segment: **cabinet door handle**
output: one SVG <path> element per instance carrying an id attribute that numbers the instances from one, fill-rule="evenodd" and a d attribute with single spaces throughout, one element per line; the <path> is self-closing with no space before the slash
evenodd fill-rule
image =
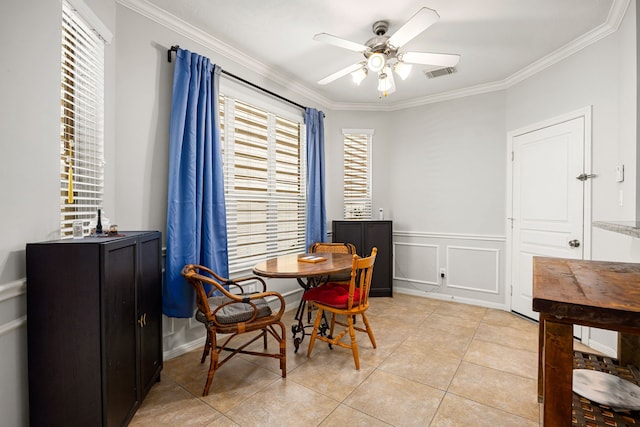
<path id="1" fill-rule="evenodd" d="M 140 326 L 141 327 L 143 327 L 147 325 L 146 317 L 146 313 L 142 314 L 144 315 L 141 315 L 137 322 Z"/>

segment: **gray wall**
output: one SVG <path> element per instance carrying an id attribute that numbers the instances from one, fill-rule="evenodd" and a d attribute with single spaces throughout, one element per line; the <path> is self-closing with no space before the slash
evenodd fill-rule
<path id="1" fill-rule="evenodd" d="M 0 66 L 0 94 L 0 120 L 2 132 L 0 163 L 0 225 L 0 352 L 0 412 L 3 426 L 28 426 L 27 365 L 25 279 L 25 243 L 57 238 L 59 234 L 59 159 L 60 35 L 61 1 L 7 0 L 0 3 L 0 35 L 7 44 Z M 114 93 L 115 41 L 106 50 L 106 101 L 107 105 L 106 130 L 108 171 L 106 200 L 110 207 L 114 205 L 113 179 L 114 125 L 113 114 L 115 103 Z M 89 0 L 87 2 L 110 30 L 115 33 L 115 3 L 110 0 Z M 30 327 L 47 327 L 47 325 L 30 325 Z"/>
<path id="2" fill-rule="evenodd" d="M 396 286 L 407 292 L 439 294 L 492 306 L 504 304 L 506 132 L 575 109 L 593 105 L 594 166 L 601 179 L 594 181 L 594 219 L 634 219 L 636 162 L 635 8 L 618 32 L 520 84 L 503 91 L 388 113 L 330 110 L 220 55 L 210 46 L 190 40 L 184 31 L 164 26 L 110 0 L 84 0 L 115 35 L 107 49 L 106 118 L 107 167 L 105 204 L 112 220 L 123 229 L 165 229 L 169 99 L 173 65 L 166 62 L 166 49 L 175 43 L 211 57 L 224 68 L 301 103 L 326 111 L 327 209 L 328 219 L 342 218 L 342 128 L 375 128 L 373 148 L 373 208 L 382 207 L 395 224 L 394 244 L 398 260 L 416 259 L 416 263 L 396 265 Z M 0 409 L 3 426 L 27 426 L 27 398 L 25 285 L 25 243 L 55 238 L 58 232 L 58 205 L 59 61 L 60 1 L 6 0 L 0 4 L 0 32 L 4 40 L 20 40 L 20 45 L 5 50 L 0 71 L 2 140 L 0 162 L 1 191 L 0 288 Z M 202 330 L 186 321 L 176 322 L 166 319 L 164 343 L 167 357 L 201 345 Z M 472 284 L 475 289 L 443 288 L 432 270 L 444 264 L 456 284 L 470 281 L 461 270 L 461 260 L 471 265 L 488 260 L 498 263 L 497 271 L 483 270 L 485 277 Z M 637 259 L 637 243 L 595 231 L 593 255 Z M 284 281 L 269 284 L 294 299 L 298 296 L 296 286 Z M 627 178 L 623 184 L 613 182 L 613 166 L 624 161 Z M 629 204 L 617 206 L 617 194 L 621 186 Z M 433 261 L 421 267 L 421 256 Z M 497 285 L 498 293 L 487 292 Z"/>

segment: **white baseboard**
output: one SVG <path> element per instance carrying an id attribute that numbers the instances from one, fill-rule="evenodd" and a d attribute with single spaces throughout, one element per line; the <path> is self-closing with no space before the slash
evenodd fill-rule
<path id="1" fill-rule="evenodd" d="M 617 358 L 618 357 L 617 352 L 617 350 L 593 340 L 594 339 L 590 339 L 587 343 L 582 343 L 593 349 L 608 356 L 613 358 Z"/>
<path id="2" fill-rule="evenodd" d="M 204 347 L 204 337 L 200 338 L 173 348 L 169 351 L 163 352 L 163 360 L 169 360 L 179 356 L 185 354 L 198 348 L 203 349 Z"/>
<path id="3" fill-rule="evenodd" d="M 508 307 L 504 304 L 493 303 L 485 301 L 461 297 L 433 292 L 426 292 L 403 288 L 396 288 L 392 289 L 394 293 L 399 293 L 427 298 L 431 298 L 439 300 L 456 302 L 484 307 L 506 311 L 510 311 Z"/>

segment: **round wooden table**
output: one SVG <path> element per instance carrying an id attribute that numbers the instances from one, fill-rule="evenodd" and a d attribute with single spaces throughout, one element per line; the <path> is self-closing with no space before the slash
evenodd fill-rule
<path id="1" fill-rule="evenodd" d="M 305 292 L 311 287 L 320 285 L 328 279 L 329 275 L 351 271 L 354 254 L 317 252 L 317 253 L 295 254 L 281 256 L 258 263 L 252 270 L 255 275 L 271 278 L 295 278 Z M 306 302 L 302 297 L 295 316 L 297 323 L 292 326 L 292 333 L 296 353 L 305 336 L 305 327 L 310 325 L 310 318 L 305 326 L 303 322 L 303 315 L 306 306 Z M 327 326 L 325 321 L 322 331 L 326 330 Z M 302 336 L 297 337 L 298 333 Z"/>
<path id="2" fill-rule="evenodd" d="M 287 255 L 267 260 L 257 264 L 253 269 L 254 274 L 265 277 L 278 278 L 294 278 L 298 279 L 325 276 L 331 274 L 344 272 L 350 270 L 352 266 L 353 255 L 341 253 L 309 253 L 305 254 L 295 254 Z M 308 262 L 311 261 L 316 261 L 312 258 L 324 258 L 324 260 L 317 262 Z"/>

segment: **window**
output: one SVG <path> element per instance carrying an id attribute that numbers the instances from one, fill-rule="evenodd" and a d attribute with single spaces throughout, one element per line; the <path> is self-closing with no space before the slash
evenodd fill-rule
<path id="1" fill-rule="evenodd" d="M 220 120 L 224 165 L 228 239 L 229 265 L 230 272 L 239 271 L 263 259 L 266 254 L 273 256 L 304 251 L 305 247 L 306 204 L 305 171 L 306 147 L 304 125 L 297 121 L 284 118 L 229 97 L 220 96 Z"/>
<path id="2" fill-rule="evenodd" d="M 344 200 L 344 219 L 371 219 L 372 215 L 371 184 L 371 146 L 373 130 L 351 130 L 343 129 L 344 155 L 344 188 L 343 192 Z"/>
<path id="3" fill-rule="evenodd" d="M 95 216 L 98 207 L 102 206 L 104 175 L 103 134 L 104 84 L 104 47 L 105 39 L 94 31 L 92 26 L 81 18 L 76 8 L 79 2 L 75 0 L 73 6 L 65 0 L 62 5 L 61 103 L 60 152 L 60 221 L 61 237 L 72 237 L 72 221 L 83 220 L 84 235 L 88 233 L 89 220 Z M 83 16 L 88 13 L 95 22 L 95 17 L 88 12 L 85 5 Z"/>

